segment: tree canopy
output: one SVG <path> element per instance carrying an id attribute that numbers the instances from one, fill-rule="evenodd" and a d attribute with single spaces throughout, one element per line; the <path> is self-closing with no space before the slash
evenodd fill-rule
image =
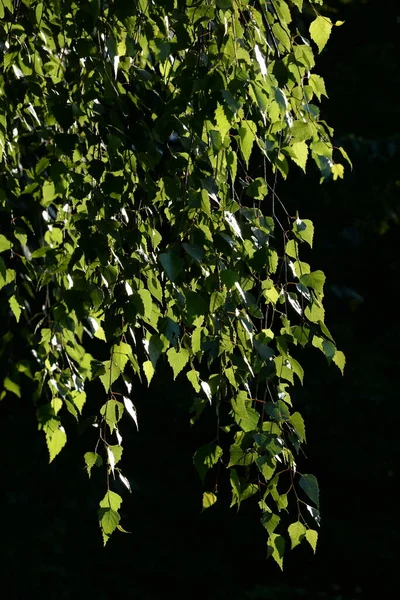
<path id="1" fill-rule="evenodd" d="M 323 50 L 336 23 L 320 13 L 322 1 L 167 0 L 163 2 L 94 0 L 83 5 L 69 0 L 51 0 L 47 2 L 0 0 L 0 209 L 1 213 L 0 266 L 3 371 L 1 399 L 7 394 L 33 396 L 39 427 L 45 436 L 51 462 L 64 447 L 73 427 L 97 429 L 96 443 L 83 455 L 88 474 L 103 468 L 106 475 L 105 494 L 98 513 L 104 544 L 116 529 L 124 530 L 120 520 L 121 495 L 114 490 L 116 477 L 130 490 L 130 483 L 123 470 L 121 420 L 132 419 L 132 427 L 141 427 L 135 404 L 135 386 L 139 380 L 151 384 L 161 360 L 170 365 L 170 380 L 186 377 L 193 389 L 192 424 L 206 411 L 214 413 L 215 433 L 194 455 L 194 464 L 204 484 L 203 510 L 216 503 L 223 466 L 228 469 L 234 507 L 255 495 L 267 535 L 269 553 L 282 568 L 286 530 L 292 549 L 304 539 L 316 550 L 319 520 L 319 490 L 315 475 L 297 472 L 296 458 L 306 439 L 304 420 L 289 396 L 296 381 L 302 383 L 301 349 L 313 345 L 343 372 L 346 361 L 325 324 L 323 301 L 325 275 L 308 264 L 315 228 L 301 208 L 291 216 L 276 189 L 278 178 L 286 179 L 291 168 L 305 170 L 310 161 L 320 172 L 321 181 L 342 178 L 346 161 L 352 166 L 344 149 L 332 146 L 333 131 L 321 117 L 318 102 L 327 95 L 323 78 L 314 72 L 315 56 Z M 88 396 L 96 397 L 97 411 L 87 415 Z"/>

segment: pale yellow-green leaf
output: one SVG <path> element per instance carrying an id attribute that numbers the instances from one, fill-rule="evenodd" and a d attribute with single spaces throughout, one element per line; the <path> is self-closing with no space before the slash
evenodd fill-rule
<path id="1" fill-rule="evenodd" d="M 306 170 L 306 166 L 308 155 L 308 147 L 305 141 L 294 143 L 291 148 L 295 156 L 292 156 L 292 160 L 305 172 Z"/>
<path id="2" fill-rule="evenodd" d="M 336 180 L 339 178 L 342 178 L 343 180 L 344 174 L 344 168 L 342 164 L 338 163 L 331 165 L 331 171 L 333 175 L 333 179 Z"/>
<path id="3" fill-rule="evenodd" d="M 121 373 L 121 371 L 114 361 L 107 360 L 103 362 L 105 369 L 105 373 L 99 377 L 99 378 L 102 383 L 104 387 L 106 392 L 108 392 L 112 384 L 117 380 Z"/>
<path id="4" fill-rule="evenodd" d="M 221 135 L 222 141 L 223 141 L 226 135 L 229 131 L 231 126 L 229 121 L 226 115 L 224 107 L 219 103 L 215 112 L 215 120 L 217 128 Z"/>
<path id="5" fill-rule="evenodd" d="M 332 28 L 332 22 L 329 18 L 318 15 L 315 20 L 311 24 L 309 30 L 311 38 L 316 44 L 318 47 L 320 53 L 325 46 L 330 36 Z"/>
<path id="6" fill-rule="evenodd" d="M 191 344 L 193 353 L 196 353 L 200 351 L 201 347 L 201 339 L 202 327 L 196 327 L 193 332 L 191 338 Z"/>
<path id="7" fill-rule="evenodd" d="M 318 533 L 316 530 L 308 529 L 306 532 L 305 536 L 307 541 L 308 541 L 312 548 L 315 554 L 318 538 Z"/>
<path id="8" fill-rule="evenodd" d="M 142 366 L 144 372 L 148 383 L 149 386 L 150 384 L 152 379 L 155 371 L 152 362 L 148 360 L 143 363 Z"/>
<path id="9" fill-rule="evenodd" d="M 309 79 L 309 84 L 320 101 L 322 95 L 327 96 L 324 79 L 320 76 L 316 74 L 311 74 L 310 78 Z"/>
<path id="10" fill-rule="evenodd" d="M 12 246 L 12 244 L 4 235 L 0 234 L 0 253 L 4 251 L 9 250 Z"/>
<path id="11" fill-rule="evenodd" d="M 21 308 L 15 296 L 16 295 L 14 295 L 9 298 L 9 304 L 12 311 L 15 317 L 18 323 L 21 315 Z"/>
<path id="12" fill-rule="evenodd" d="M 272 288 L 263 290 L 263 296 L 275 305 L 279 297 L 279 294 L 275 287 L 270 287 Z"/>
<path id="13" fill-rule="evenodd" d="M 201 389 L 199 377 L 199 372 L 193 369 L 189 371 L 188 371 L 186 375 L 188 379 L 191 383 L 194 389 L 197 393 L 199 393 Z"/>
<path id="14" fill-rule="evenodd" d="M 189 359 L 189 354 L 186 349 L 182 348 L 178 351 L 174 348 L 170 348 L 167 353 L 167 358 L 170 365 L 173 371 L 175 380 L 177 376 L 180 373 L 187 363 Z"/>
<path id="15" fill-rule="evenodd" d="M 303 523 L 299 521 L 293 523 L 288 527 L 288 531 L 291 542 L 292 550 L 301 542 L 305 535 L 307 530 Z"/>
<path id="16" fill-rule="evenodd" d="M 255 140 L 256 125 L 253 121 L 247 120 L 243 120 L 239 129 L 239 146 L 247 167 L 248 167 L 249 160 L 251 155 L 253 144 Z"/>
<path id="17" fill-rule="evenodd" d="M 54 427 L 49 425 L 46 432 L 46 443 L 48 448 L 50 460 L 51 463 L 53 460 L 59 453 L 66 444 L 67 438 L 64 428 L 58 423 L 56 425 L 54 422 Z"/>
<path id="18" fill-rule="evenodd" d="M 333 357 L 333 361 L 340 370 L 343 375 L 344 372 L 345 365 L 346 363 L 346 359 L 344 353 L 341 351 L 336 351 L 335 355 Z"/>
<path id="19" fill-rule="evenodd" d="M 206 509 L 210 507 L 214 504 L 215 504 L 217 500 L 217 496 L 214 493 L 210 492 L 204 492 L 203 494 L 203 498 L 202 503 L 203 509 Z"/>
<path id="20" fill-rule="evenodd" d="M 279 567 L 283 570 L 283 559 L 285 547 L 285 540 L 280 534 L 271 533 L 268 540 L 268 556 L 272 556 L 272 557 L 277 563 Z"/>
<path id="21" fill-rule="evenodd" d="M 20 398 L 21 398 L 20 387 L 18 384 L 13 381 L 8 377 L 6 377 L 3 383 L 4 389 L 15 394 L 16 395 Z"/>

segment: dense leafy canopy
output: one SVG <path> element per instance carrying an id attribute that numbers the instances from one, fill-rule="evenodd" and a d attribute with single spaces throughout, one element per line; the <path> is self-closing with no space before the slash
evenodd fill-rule
<path id="1" fill-rule="evenodd" d="M 130 419 L 140 427 L 135 408 L 135 380 L 151 383 L 160 360 L 171 366 L 171 378 L 186 377 L 194 389 L 192 423 L 206 410 L 216 413 L 216 436 L 195 452 L 194 463 L 205 486 L 203 509 L 212 506 L 218 498 L 218 465 L 229 468 L 233 507 L 256 494 L 271 556 L 282 566 L 285 543 L 279 515 L 293 497 L 297 516 L 287 531 L 293 548 L 305 538 L 315 551 L 319 521 L 318 483 L 313 475 L 297 473 L 295 458 L 306 438 L 303 417 L 293 409 L 289 391 L 297 380 L 303 382 L 303 369 L 298 360 L 301 347 L 314 346 L 343 371 L 345 361 L 325 324 L 323 302 L 324 274 L 301 259 L 303 248 L 313 247 L 314 226 L 307 218 L 289 215 L 276 192 L 277 177 L 287 178 L 290 167 L 304 170 L 311 159 L 321 172 L 321 180 L 343 177 L 345 150 L 331 146 L 332 129 L 321 119 L 317 103 L 326 92 L 323 78 L 313 72 L 316 51 L 323 51 L 334 24 L 317 10 L 322 2 L 248 1 L 240 0 L 93 1 L 82 5 L 70 0 L 52 0 L 47 2 L 0 0 L 0 208 L 1 212 L 0 259 L 1 316 L 4 329 L 2 349 L 7 352 L 8 366 L 1 394 L 21 394 L 33 389 L 39 427 L 44 431 L 51 462 L 67 443 L 68 430 L 85 412 L 86 393 L 98 393 L 98 413 L 84 418 L 98 430 L 98 442 L 83 456 L 89 476 L 95 466 L 107 469 L 107 488 L 98 513 L 104 544 L 120 525 L 121 497 L 111 489 L 117 476 L 129 491 L 131 486 L 121 470 L 122 442 L 120 419 Z"/>

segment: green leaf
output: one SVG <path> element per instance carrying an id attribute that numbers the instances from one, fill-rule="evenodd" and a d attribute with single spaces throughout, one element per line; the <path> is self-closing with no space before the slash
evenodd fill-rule
<path id="1" fill-rule="evenodd" d="M 288 531 L 291 542 L 292 549 L 294 549 L 305 537 L 307 530 L 305 526 L 299 521 L 295 522 L 288 526 Z"/>
<path id="2" fill-rule="evenodd" d="M 193 331 L 191 338 L 191 344 L 193 353 L 195 354 L 201 350 L 201 341 L 202 327 L 196 327 Z"/>
<path id="3" fill-rule="evenodd" d="M 40 26 L 42 18 L 43 10 L 43 3 L 41 2 L 39 2 L 36 7 L 35 12 L 36 21 L 39 26 Z"/>
<path id="4" fill-rule="evenodd" d="M 203 509 L 207 509 L 213 505 L 217 502 L 217 497 L 214 493 L 210 492 L 204 492 L 203 494 L 203 498 L 202 503 Z"/>
<path id="5" fill-rule="evenodd" d="M 105 335 L 105 333 L 103 329 L 99 324 L 96 319 L 90 316 L 89 315 L 88 320 L 92 330 L 93 334 L 96 338 L 106 342 L 107 341 Z"/>
<path id="6" fill-rule="evenodd" d="M 249 400 L 246 392 L 241 391 L 233 398 L 231 402 L 235 420 L 242 430 L 246 432 L 256 430 L 260 416 L 258 412 L 251 407 L 251 401 Z"/>
<path id="7" fill-rule="evenodd" d="M 0 253 L 5 251 L 11 249 L 12 245 L 12 244 L 4 235 L 0 234 Z"/>
<path id="8" fill-rule="evenodd" d="M 245 193 L 249 196 L 259 200 L 263 200 L 267 196 L 268 190 L 267 184 L 263 178 L 258 177 L 252 181 L 250 185 L 246 188 Z"/>
<path id="9" fill-rule="evenodd" d="M 219 131 L 215 130 L 210 130 L 209 133 L 212 147 L 215 155 L 219 154 L 218 153 L 221 149 L 223 145 L 223 140 Z"/>
<path id="10" fill-rule="evenodd" d="M 20 386 L 9 378 L 10 377 L 6 377 L 3 383 L 4 389 L 14 394 L 18 397 L 21 398 Z"/>
<path id="11" fill-rule="evenodd" d="M 266 280 L 262 283 L 263 295 L 267 300 L 268 300 L 274 304 L 278 301 L 280 295 L 276 288 L 273 285 L 272 281 L 270 280 Z"/>
<path id="12" fill-rule="evenodd" d="M 167 352 L 167 356 L 168 362 L 173 370 L 174 380 L 186 365 L 189 359 L 189 353 L 186 349 L 182 348 L 178 351 L 172 347 Z"/>
<path id="13" fill-rule="evenodd" d="M 174 282 L 183 270 L 183 264 L 181 260 L 178 255 L 173 252 L 164 253 L 159 255 L 159 260 L 169 279 Z"/>
<path id="14" fill-rule="evenodd" d="M 211 314 L 214 314 L 218 308 L 224 305 L 226 298 L 226 293 L 217 291 L 212 293 L 210 299 L 210 304 L 209 309 Z"/>
<path id="15" fill-rule="evenodd" d="M 100 525 L 103 535 L 104 546 L 107 542 L 112 533 L 114 532 L 118 525 L 120 521 L 120 516 L 118 512 L 113 510 L 109 508 L 99 509 L 99 519 Z"/>
<path id="16" fill-rule="evenodd" d="M 336 346 L 331 342 L 327 340 L 323 340 L 321 346 L 324 353 L 327 359 L 329 364 L 330 364 L 336 352 Z"/>
<path id="17" fill-rule="evenodd" d="M 243 466 L 247 466 L 251 464 L 255 461 L 256 457 L 256 453 L 243 450 L 240 445 L 235 444 L 230 445 L 230 460 L 228 466 L 229 467 L 237 465 Z"/>
<path id="18" fill-rule="evenodd" d="M 253 144 L 255 140 L 255 133 L 257 129 L 255 124 L 251 121 L 247 120 L 243 120 L 240 127 L 238 131 L 239 135 L 238 144 L 248 169 L 248 165 L 252 151 Z"/>
<path id="19" fill-rule="evenodd" d="M 147 319 L 151 318 L 152 310 L 152 302 L 151 295 L 149 291 L 145 289 L 140 289 L 136 292 L 140 297 L 142 301 L 144 309 L 144 315 Z"/>
<path id="20" fill-rule="evenodd" d="M 297 260 L 299 255 L 298 252 L 298 243 L 294 240 L 289 240 L 286 245 L 285 250 L 285 252 L 288 256 Z"/>
<path id="21" fill-rule="evenodd" d="M 298 8 L 300 12 L 302 12 L 303 6 L 303 0 L 292 0 L 293 4 Z"/>
<path id="22" fill-rule="evenodd" d="M 291 147 L 292 152 L 291 157 L 296 164 L 306 173 L 306 166 L 308 155 L 308 147 L 305 141 L 299 141 L 301 142 L 294 143 Z"/>
<path id="23" fill-rule="evenodd" d="M 312 548 L 315 555 L 318 538 L 318 533 L 316 530 L 308 529 L 306 532 L 305 536 L 307 541 L 308 541 Z"/>
<path id="24" fill-rule="evenodd" d="M 321 96 L 323 95 L 327 97 L 328 97 L 326 91 L 324 79 L 320 76 L 316 74 L 311 74 L 310 78 L 309 79 L 309 84 L 318 98 L 318 100 L 321 100 Z"/>
<path id="25" fill-rule="evenodd" d="M 300 282 L 307 287 L 311 287 L 313 289 L 317 292 L 321 294 L 323 293 L 323 289 L 325 282 L 325 276 L 322 271 L 318 270 L 301 276 L 300 278 Z"/>
<path id="26" fill-rule="evenodd" d="M 300 486 L 307 495 L 315 504 L 318 509 L 319 505 L 319 489 L 317 480 L 315 476 L 310 474 L 305 474 L 300 477 L 300 483 L 299 481 Z"/>
<path id="27" fill-rule="evenodd" d="M 292 330 L 292 334 L 296 340 L 300 343 L 300 345 L 304 347 L 309 341 L 310 339 L 310 329 L 307 327 L 303 325 L 304 326 L 296 326 L 291 329 Z"/>
<path id="28" fill-rule="evenodd" d="M 235 182 L 237 174 L 237 156 L 236 152 L 230 151 L 227 154 L 227 163 L 229 170 L 231 174 L 231 178 L 233 183 Z"/>
<path id="29" fill-rule="evenodd" d="M 290 361 L 282 355 L 280 355 L 276 357 L 275 356 L 274 360 L 276 367 L 276 373 L 278 378 L 284 379 L 292 384 L 294 383 L 294 371 L 291 366 Z"/>
<path id="30" fill-rule="evenodd" d="M 199 263 L 201 263 L 203 259 L 204 252 L 201 246 L 195 244 L 191 244 L 183 243 L 182 245 L 185 251 L 195 260 Z"/>
<path id="31" fill-rule="evenodd" d="M 232 7 L 232 1 L 234 0 L 216 0 L 216 4 L 218 8 L 223 9 L 228 9 Z"/>
<path id="32" fill-rule="evenodd" d="M 117 367 L 122 374 L 128 361 L 130 356 L 132 356 L 132 349 L 130 345 L 124 342 L 120 342 L 120 344 L 113 346 L 112 351 L 112 360 Z"/>
<path id="33" fill-rule="evenodd" d="M 223 141 L 225 137 L 229 131 L 231 126 L 229 121 L 226 115 L 225 107 L 219 103 L 215 112 L 215 119 L 217 127 Z"/>
<path id="34" fill-rule="evenodd" d="M 149 386 L 153 377 L 155 370 L 153 365 L 151 361 L 145 361 L 142 365 L 142 367 L 146 377 L 148 385 Z"/>
<path id="35" fill-rule="evenodd" d="M 46 422 L 43 428 L 45 432 L 46 436 L 46 442 L 48 449 L 51 463 L 54 459 L 60 452 L 65 445 L 67 440 L 67 436 L 63 427 L 59 421 L 55 419 L 51 419 Z"/>
<path id="36" fill-rule="evenodd" d="M 304 421 L 300 413 L 296 412 L 291 415 L 290 420 L 301 442 L 307 441 L 306 440 L 306 434 Z"/>
<path id="37" fill-rule="evenodd" d="M 106 544 L 109 538 L 118 526 L 120 521 L 120 516 L 118 512 L 122 502 L 122 498 L 117 494 L 108 489 L 104 498 L 100 503 L 100 507 L 98 513 L 99 522 L 103 537 L 104 546 Z"/>
<path id="38" fill-rule="evenodd" d="M 271 512 L 264 512 L 261 519 L 261 522 L 270 535 L 274 532 L 276 528 L 279 524 L 281 520 L 279 516 Z"/>
<path id="39" fill-rule="evenodd" d="M 113 399 L 109 399 L 100 409 L 100 413 L 109 427 L 111 432 L 113 432 L 117 424 L 120 420 L 124 412 L 124 405 L 121 403 Z"/>
<path id="40" fill-rule="evenodd" d="M 335 181 L 339 178 L 343 179 L 344 177 L 344 168 L 342 164 L 336 163 L 331 166 L 331 173 L 332 171 L 333 178 Z"/>
<path id="41" fill-rule="evenodd" d="M 56 193 L 54 183 L 50 181 L 45 181 L 42 188 L 43 199 L 42 204 L 46 207 L 50 205 L 56 197 Z"/>
<path id="42" fill-rule="evenodd" d="M 83 391 L 73 390 L 71 393 L 72 399 L 74 404 L 80 413 L 82 413 L 82 410 L 84 405 L 86 401 L 86 393 Z"/>
<path id="43" fill-rule="evenodd" d="M 6 269 L 5 266 L 4 262 L 0 256 L 0 289 L 2 289 L 5 285 L 10 283 L 14 281 L 16 276 L 16 272 L 14 270 L 10 269 Z"/>
<path id="44" fill-rule="evenodd" d="M 349 164 L 352 170 L 353 166 L 352 163 L 346 151 L 342 147 L 338 147 L 338 149 L 342 155 Z"/>
<path id="45" fill-rule="evenodd" d="M 100 503 L 100 507 L 103 508 L 109 508 L 113 510 L 117 511 L 120 509 L 122 502 L 122 498 L 116 493 L 110 490 L 108 490 L 105 495 L 103 499 Z"/>
<path id="46" fill-rule="evenodd" d="M 336 351 L 335 355 L 333 357 L 333 361 L 340 370 L 343 376 L 346 362 L 345 354 L 341 351 Z"/>
<path id="47" fill-rule="evenodd" d="M 276 459 L 268 455 L 264 455 L 266 456 L 261 456 L 256 460 L 258 468 L 259 468 L 266 482 L 269 482 L 273 476 L 276 469 Z M 270 451 L 272 445 L 268 445 L 267 450 Z M 281 451 L 280 447 L 277 451 Z"/>
<path id="48" fill-rule="evenodd" d="M 268 544 L 268 556 L 272 556 L 272 557 L 277 563 L 279 567 L 283 570 L 283 559 L 285 548 L 285 539 L 280 535 L 273 533 L 269 535 Z"/>
<path id="49" fill-rule="evenodd" d="M 193 461 L 196 469 L 202 481 L 204 482 L 204 479 L 207 472 L 210 469 L 219 461 L 223 454 L 222 448 L 215 443 L 211 443 L 203 446 L 196 451 L 193 457 Z"/>
<path id="50" fill-rule="evenodd" d="M 85 453 L 84 458 L 86 469 L 89 477 L 89 479 L 91 475 L 91 471 L 94 466 L 98 467 L 102 466 L 103 462 L 103 461 L 100 455 L 95 452 L 89 452 Z"/>
<path id="51" fill-rule="evenodd" d="M 200 393 L 201 388 L 199 380 L 199 372 L 193 369 L 190 371 L 188 371 L 186 375 L 188 379 L 191 383 L 196 393 Z"/>
<path id="52" fill-rule="evenodd" d="M 111 446 L 107 446 L 107 452 L 112 455 L 112 459 L 113 467 L 120 461 L 122 456 L 123 450 L 122 446 L 118 445 L 113 445 Z"/>
<path id="53" fill-rule="evenodd" d="M 314 323 L 318 323 L 320 321 L 324 321 L 325 316 L 325 312 L 322 306 L 318 306 L 316 303 L 312 303 L 312 304 L 306 307 L 304 313 L 307 318 L 310 321 Z"/>
<path id="54" fill-rule="evenodd" d="M 102 383 L 104 387 L 106 392 L 108 392 L 113 383 L 118 379 L 121 374 L 121 371 L 117 364 L 115 360 L 109 360 L 102 363 L 104 365 L 105 371 L 99 378 Z"/>
<path id="55" fill-rule="evenodd" d="M 14 295 L 9 298 L 9 304 L 12 311 L 15 317 L 18 323 L 21 315 L 21 308 L 15 296 L 16 295 Z"/>
<path id="56" fill-rule="evenodd" d="M 293 231 L 296 237 L 301 240 L 307 242 L 312 248 L 314 232 L 314 227 L 312 221 L 306 219 L 302 220 L 297 218 L 293 226 Z"/>
<path id="57" fill-rule="evenodd" d="M 298 142 L 307 140 L 313 136 L 314 132 L 312 125 L 308 122 L 299 121 L 295 121 L 293 124 L 292 131 L 293 141 Z"/>
<path id="58" fill-rule="evenodd" d="M 329 18 L 318 15 L 314 21 L 310 24 L 309 30 L 311 38 L 316 44 L 318 47 L 320 53 L 325 46 L 330 36 L 332 28 L 332 23 Z"/>

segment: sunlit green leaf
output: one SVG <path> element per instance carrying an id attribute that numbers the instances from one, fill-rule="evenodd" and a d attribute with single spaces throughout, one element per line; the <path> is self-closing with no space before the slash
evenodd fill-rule
<path id="1" fill-rule="evenodd" d="M 204 481 L 205 476 L 208 470 L 214 466 L 219 460 L 222 456 L 223 453 L 222 448 L 215 443 L 211 443 L 203 446 L 196 451 L 193 457 L 193 461 L 200 478 Z"/>
<path id="2" fill-rule="evenodd" d="M 306 532 L 305 536 L 307 541 L 308 541 L 312 548 L 315 554 L 318 538 L 318 533 L 316 530 L 308 529 Z"/>
<path id="3" fill-rule="evenodd" d="M 177 376 L 182 370 L 186 365 L 189 359 L 189 354 L 186 349 L 182 348 L 178 351 L 174 348 L 170 348 L 167 352 L 168 361 L 173 371 L 175 380 Z"/>
<path id="4" fill-rule="evenodd" d="M 21 314 L 21 307 L 18 302 L 15 296 L 16 295 L 14 295 L 9 298 L 9 304 L 12 311 L 15 317 L 17 322 L 19 322 Z"/>
<path id="5" fill-rule="evenodd" d="M 206 509 L 210 507 L 217 502 L 217 497 L 214 493 L 210 492 L 204 492 L 203 494 L 203 498 L 202 503 L 203 509 Z"/>
<path id="6" fill-rule="evenodd" d="M 317 45 L 320 53 L 322 51 L 326 44 L 330 36 L 332 28 L 332 23 L 329 18 L 318 15 L 314 21 L 311 24 L 309 29 L 311 38 Z"/>
<path id="7" fill-rule="evenodd" d="M 91 474 L 91 471 L 94 466 L 98 467 L 102 466 L 103 462 L 103 461 L 100 455 L 95 452 L 89 452 L 85 453 L 84 458 L 86 469 L 89 476 L 90 478 Z"/>
<path id="8" fill-rule="evenodd" d="M 292 549 L 294 549 L 304 538 L 306 534 L 307 530 L 303 523 L 299 521 L 293 523 L 288 527 L 288 531 L 291 542 Z"/>
<path id="9" fill-rule="evenodd" d="M 268 539 L 268 556 L 272 556 L 272 557 L 277 563 L 279 567 L 283 570 L 283 559 L 285 548 L 285 540 L 280 534 L 271 533 Z"/>
<path id="10" fill-rule="evenodd" d="M 345 356 L 342 351 L 336 351 L 335 355 L 333 357 L 333 362 L 337 365 L 343 375 L 344 372 L 344 368 L 346 363 L 346 359 Z"/>

